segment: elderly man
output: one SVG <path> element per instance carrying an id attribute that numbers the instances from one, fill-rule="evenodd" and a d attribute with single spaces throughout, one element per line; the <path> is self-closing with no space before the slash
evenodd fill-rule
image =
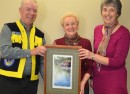
<path id="1" fill-rule="evenodd" d="M 36 1 L 34 0 L 22 0 L 19 10 L 21 16 L 20 20 L 17 21 L 12 23 L 5 23 L 3 27 L 0 36 L 0 50 L 1 54 L 0 71 L 0 94 L 37 94 L 38 82 L 38 75 L 40 71 L 43 77 L 43 57 L 46 51 L 46 49 L 43 45 L 45 44 L 44 33 L 34 26 L 33 22 L 35 21 L 37 14 L 38 6 Z"/>

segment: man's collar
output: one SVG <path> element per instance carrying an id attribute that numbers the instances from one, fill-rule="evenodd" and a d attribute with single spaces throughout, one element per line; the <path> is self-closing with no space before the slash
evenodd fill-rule
<path id="1" fill-rule="evenodd" d="M 25 28 L 29 28 L 28 27 L 20 18 L 20 22 Z M 30 28 L 32 28 L 33 24 L 32 24 Z"/>

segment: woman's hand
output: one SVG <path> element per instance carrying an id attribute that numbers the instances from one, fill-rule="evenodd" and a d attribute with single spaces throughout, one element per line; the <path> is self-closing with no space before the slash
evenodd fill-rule
<path id="1" fill-rule="evenodd" d="M 78 50 L 79 52 L 80 59 L 92 59 L 93 53 L 90 51 L 86 49 L 82 49 L 84 48 Z"/>

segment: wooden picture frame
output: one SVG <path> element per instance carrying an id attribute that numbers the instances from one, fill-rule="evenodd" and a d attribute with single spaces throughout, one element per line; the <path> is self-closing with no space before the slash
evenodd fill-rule
<path id="1" fill-rule="evenodd" d="M 72 46 L 54 45 L 46 46 L 47 50 L 46 55 L 45 53 L 44 64 L 44 94 L 79 94 L 80 90 L 80 85 L 81 77 L 80 79 L 81 69 L 81 60 L 79 59 L 78 50 L 79 48 L 80 50 L 81 46 Z"/>

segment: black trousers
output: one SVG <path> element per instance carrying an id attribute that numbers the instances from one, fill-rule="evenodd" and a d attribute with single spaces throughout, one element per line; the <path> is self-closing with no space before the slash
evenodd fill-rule
<path id="1" fill-rule="evenodd" d="M 25 77 L 21 79 L 15 78 L 5 77 L 0 75 L 0 94 L 37 94 L 38 84 L 39 80 L 31 81 L 30 82 L 30 77 L 29 76 L 25 76 Z"/>
<path id="2" fill-rule="evenodd" d="M 89 87 L 85 87 L 84 92 L 85 90 L 84 94 L 89 94 Z"/>

